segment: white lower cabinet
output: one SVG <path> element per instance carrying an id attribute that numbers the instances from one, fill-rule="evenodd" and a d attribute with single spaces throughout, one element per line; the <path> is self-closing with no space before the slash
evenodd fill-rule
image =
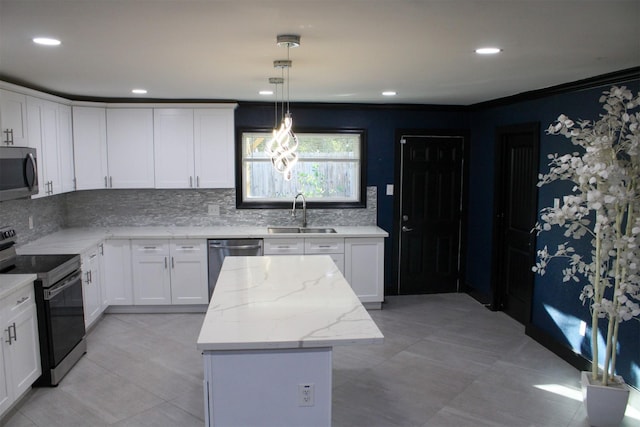
<path id="1" fill-rule="evenodd" d="M 304 255 L 315 254 L 329 255 L 332 259 L 342 274 L 344 275 L 345 271 L 344 266 L 344 239 L 342 238 L 337 239 L 331 238 L 332 239 L 320 238 L 304 238 Z"/>
<path id="2" fill-rule="evenodd" d="M 102 275 L 103 269 L 102 265 L 103 251 L 103 244 L 101 243 L 81 254 L 82 285 L 84 310 L 85 328 L 89 328 L 100 316 L 107 307 L 105 299 L 106 293 L 102 285 Z"/>
<path id="3" fill-rule="evenodd" d="M 345 277 L 355 292 L 363 303 L 381 303 L 384 299 L 384 238 L 345 238 Z"/>
<path id="4" fill-rule="evenodd" d="M 106 305 L 133 305 L 133 294 L 132 264 L 131 242 L 127 239 L 119 240 L 105 240 L 104 247 L 104 283 L 103 289 L 106 289 Z"/>
<path id="5" fill-rule="evenodd" d="M 132 260 L 134 305 L 202 304 L 208 304 L 207 252 L 206 239 L 185 239 L 183 240 L 133 240 L 131 245 L 132 251 Z"/>
<path id="6" fill-rule="evenodd" d="M 302 254 L 306 255 L 321 254 L 329 255 L 350 284 L 355 293 L 368 308 L 380 308 L 384 298 L 384 238 L 353 238 L 325 237 L 311 238 L 294 237 L 290 238 L 282 238 L 264 239 L 264 255 L 283 255 Z"/>
<path id="7" fill-rule="evenodd" d="M 0 342 L 0 416 L 30 387 L 41 374 L 41 370 L 39 344 L 36 309 L 33 284 L 29 284 L 20 288 L 0 301 L 0 322 L 3 332 Z"/>
<path id="8" fill-rule="evenodd" d="M 170 249 L 171 255 L 171 304 L 208 304 L 208 272 L 207 247 L 206 240 L 195 239 L 195 240 L 188 239 L 186 240 L 172 240 Z"/>

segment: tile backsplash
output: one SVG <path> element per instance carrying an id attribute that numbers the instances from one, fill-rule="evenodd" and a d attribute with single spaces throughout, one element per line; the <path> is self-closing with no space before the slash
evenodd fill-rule
<path id="1" fill-rule="evenodd" d="M 235 189 L 185 190 L 103 190 L 81 191 L 38 199 L 0 202 L 0 225 L 12 225 L 19 234 L 19 244 L 23 244 L 63 228 L 76 227 L 142 226 L 225 226 L 248 225 L 280 225 L 299 224 L 302 217 L 292 218 L 288 209 L 235 209 Z M 328 226 L 363 225 L 376 225 L 377 205 L 377 187 L 367 187 L 367 207 L 363 209 L 308 209 L 308 225 Z M 219 209 L 219 215 L 209 215 L 209 204 Z M 34 226 L 32 230 L 28 227 L 30 215 Z"/>

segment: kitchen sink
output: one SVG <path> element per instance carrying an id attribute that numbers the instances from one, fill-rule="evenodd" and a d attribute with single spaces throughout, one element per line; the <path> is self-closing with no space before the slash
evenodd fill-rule
<path id="1" fill-rule="evenodd" d="M 332 228 L 315 228 L 307 227 L 305 228 L 300 228 L 300 233 L 336 233 L 336 230 Z"/>
<path id="2" fill-rule="evenodd" d="M 275 234 L 286 233 L 290 234 L 301 233 L 316 233 L 321 234 L 332 233 L 336 233 L 336 230 L 332 228 L 327 228 L 305 227 L 284 227 L 272 226 L 268 228 L 268 234 Z"/>
<path id="3" fill-rule="evenodd" d="M 301 230 L 297 227 L 268 227 L 268 233 L 270 234 L 291 233 L 299 233 Z"/>

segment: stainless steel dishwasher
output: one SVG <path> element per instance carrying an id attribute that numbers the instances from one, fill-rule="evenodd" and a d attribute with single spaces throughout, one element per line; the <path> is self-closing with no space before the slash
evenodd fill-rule
<path id="1" fill-rule="evenodd" d="M 210 300 L 222 266 L 225 257 L 230 256 L 259 256 L 263 255 L 263 239 L 227 239 L 221 240 L 217 239 L 215 240 L 208 240 L 208 276 L 209 300 Z"/>

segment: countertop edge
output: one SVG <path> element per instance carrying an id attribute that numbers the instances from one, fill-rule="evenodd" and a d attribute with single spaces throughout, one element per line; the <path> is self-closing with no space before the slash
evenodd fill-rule
<path id="1" fill-rule="evenodd" d="M 335 226 L 336 233 L 306 233 L 302 234 L 290 233 L 268 234 L 267 226 L 261 227 L 233 226 L 225 227 L 110 227 L 84 228 L 72 228 L 60 230 L 23 245 L 17 247 L 17 252 L 22 255 L 45 254 L 57 254 L 76 253 L 81 254 L 103 241 L 111 239 L 116 240 L 143 239 L 199 239 L 252 238 L 270 239 L 315 238 L 385 238 L 389 236 L 387 232 L 377 226 Z"/>
<path id="2" fill-rule="evenodd" d="M 2 299 L 14 292 L 22 288 L 33 284 L 37 277 L 36 274 L 4 274 L 6 275 L 0 274 L 0 299 Z"/>
<path id="3" fill-rule="evenodd" d="M 197 349 L 203 351 L 217 352 L 230 351 L 276 350 L 290 350 L 312 348 L 319 348 L 358 344 L 358 345 L 377 344 L 382 344 L 384 341 L 384 336 L 376 337 L 356 339 L 339 339 L 316 341 L 311 341 L 261 342 L 241 343 L 237 342 L 209 344 L 211 343 L 197 343 Z"/>

